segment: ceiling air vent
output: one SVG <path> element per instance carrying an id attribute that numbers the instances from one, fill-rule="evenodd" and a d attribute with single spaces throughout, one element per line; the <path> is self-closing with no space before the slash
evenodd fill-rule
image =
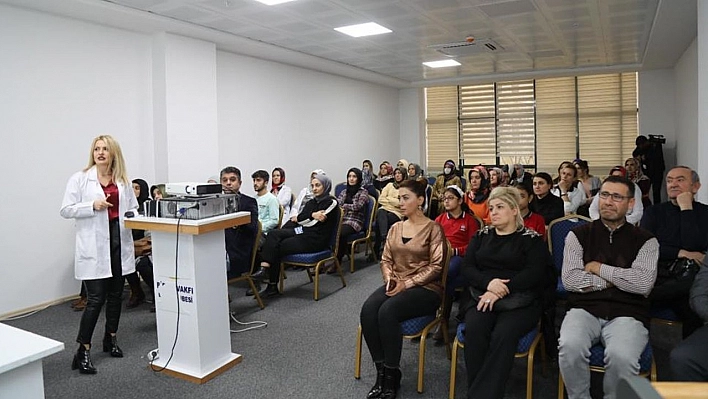
<path id="1" fill-rule="evenodd" d="M 488 53 L 496 53 L 504 51 L 504 48 L 492 40 L 490 39 L 482 39 L 471 42 L 467 41 L 434 45 L 428 46 L 431 48 L 447 56 L 456 57 L 462 57 Z"/>

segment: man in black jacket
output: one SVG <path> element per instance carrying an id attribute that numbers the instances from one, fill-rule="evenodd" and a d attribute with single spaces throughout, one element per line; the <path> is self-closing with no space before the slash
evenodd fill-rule
<path id="1" fill-rule="evenodd" d="M 251 264 L 251 258 L 257 232 L 258 214 L 258 207 L 255 199 L 240 192 L 241 182 L 241 172 L 237 167 L 229 166 L 222 170 L 220 176 L 223 192 L 229 194 L 236 194 L 236 211 L 248 211 L 252 217 L 248 224 L 233 227 L 225 230 L 225 239 L 226 249 L 229 260 L 228 277 L 236 277 L 250 270 Z"/>
<path id="2" fill-rule="evenodd" d="M 702 325 L 701 319 L 689 308 L 688 295 L 692 280 L 673 278 L 668 267 L 678 258 L 692 259 L 699 264 L 703 262 L 708 245 L 708 206 L 693 200 L 701 186 L 698 174 L 686 166 L 676 166 L 666 174 L 666 187 L 669 201 L 654 205 L 645 210 L 640 226 L 652 233 L 659 241 L 660 251 L 657 282 L 650 296 L 652 308 L 670 308 L 676 313 L 683 325 L 683 337 L 685 338 Z"/>
<path id="3" fill-rule="evenodd" d="M 670 358 L 671 367 L 674 381 L 697 381 L 704 382 L 708 381 L 708 324 L 705 324 L 672 350 Z M 700 316 L 704 323 L 708 323 L 708 267 L 703 264 L 696 277 L 690 292 L 690 303 L 693 310 Z"/>

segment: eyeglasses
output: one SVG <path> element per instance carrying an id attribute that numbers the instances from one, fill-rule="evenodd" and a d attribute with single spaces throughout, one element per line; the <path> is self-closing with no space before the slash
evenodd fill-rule
<path id="1" fill-rule="evenodd" d="M 601 199 L 606 199 L 610 198 L 615 202 L 621 202 L 625 199 L 629 199 L 634 197 L 623 196 L 619 194 L 615 193 L 611 193 L 604 191 L 603 191 L 598 194 Z"/>
<path id="2" fill-rule="evenodd" d="M 443 196 L 443 201 L 451 201 L 457 199 L 457 197 L 453 196 Z"/>

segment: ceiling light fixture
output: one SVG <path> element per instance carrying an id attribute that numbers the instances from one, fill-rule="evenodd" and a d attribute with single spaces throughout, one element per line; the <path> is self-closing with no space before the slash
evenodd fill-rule
<path id="1" fill-rule="evenodd" d="M 423 65 L 427 66 L 431 68 L 439 68 L 456 66 L 460 66 L 462 64 L 452 59 L 447 59 L 449 60 L 444 60 L 427 62 L 423 62 Z"/>
<path id="2" fill-rule="evenodd" d="M 353 37 L 359 37 L 375 35 L 393 32 L 391 30 L 373 22 L 369 22 L 361 24 L 352 25 L 335 28 L 333 29 L 335 30 Z"/>
<path id="3" fill-rule="evenodd" d="M 263 4 L 271 6 L 289 2 L 294 1 L 296 0 L 254 0 Z"/>

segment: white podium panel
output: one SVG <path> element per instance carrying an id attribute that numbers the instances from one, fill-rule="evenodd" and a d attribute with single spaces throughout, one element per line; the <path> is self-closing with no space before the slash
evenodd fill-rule
<path id="1" fill-rule="evenodd" d="M 250 215 L 247 211 L 200 220 L 182 220 L 179 227 L 180 233 L 177 237 L 177 219 L 149 218 L 136 218 L 126 222 L 127 228 L 151 230 L 159 357 L 153 363 L 153 369 L 160 370 L 164 368 L 164 372 L 196 383 L 204 383 L 243 360 L 240 355 L 231 352 L 226 275 L 226 258 L 224 229 L 250 222 Z"/>
<path id="2" fill-rule="evenodd" d="M 40 399 L 45 398 L 44 391 L 42 365 L 43 358 L 63 350 L 65 344 L 48 338 L 0 323 L 0 399 L 13 399 L 17 398 Z"/>

